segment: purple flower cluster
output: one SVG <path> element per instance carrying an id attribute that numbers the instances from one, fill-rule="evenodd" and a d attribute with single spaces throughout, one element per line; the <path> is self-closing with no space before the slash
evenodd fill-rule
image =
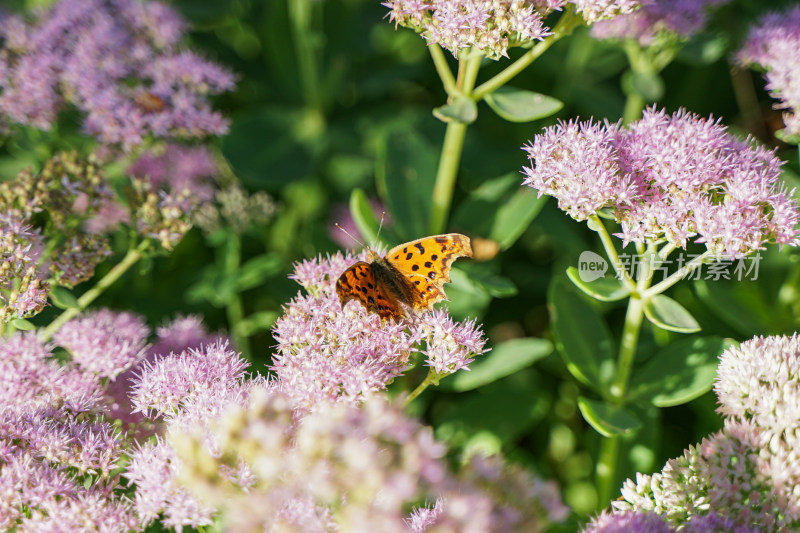
<path id="1" fill-rule="evenodd" d="M 146 137 L 199 137 L 222 134 L 227 130 L 228 123 L 220 114 L 212 110 L 208 99 L 209 95 L 231 90 L 234 85 L 233 75 L 220 67 L 178 46 L 186 25 L 178 14 L 161 2 L 132 0 L 62 0 L 29 23 L 14 14 L 0 19 L 0 36 L 5 41 L 0 56 L 0 112 L 13 122 L 48 130 L 65 105 L 74 105 L 84 113 L 83 129 L 104 143 L 120 145 L 127 150 L 142 143 Z"/>
<path id="2" fill-rule="evenodd" d="M 4 266 L 0 275 L 3 285 L 16 287 L 9 295 L 2 320 L 6 320 L 12 315 L 29 316 L 38 312 L 45 303 L 50 284 L 70 287 L 91 277 L 97 264 L 110 255 L 108 243 L 100 235 L 91 235 L 81 230 L 83 222 L 94 215 L 110 197 L 111 191 L 94 157 L 83 158 L 74 153 L 58 153 L 47 161 L 38 173 L 30 169 L 22 170 L 15 178 L 0 183 L 0 204 L 3 257 L 15 258 Z"/>
<path id="3" fill-rule="evenodd" d="M 797 410 L 800 392 L 800 336 L 755 338 L 725 351 L 722 355 L 715 389 L 720 403 L 719 412 L 726 416 L 724 428 L 686 450 L 683 456 L 668 461 L 662 471 L 652 475 L 637 474 L 635 481 L 629 479 L 622 487 L 622 500 L 611 503 L 616 509 L 655 512 L 673 525 L 691 524 L 680 531 L 777 532 L 795 530 L 800 526 L 800 457 L 800 416 Z"/>
<path id="4" fill-rule="evenodd" d="M 22 318 L 38 313 L 46 305 L 49 292 L 49 285 L 41 275 L 37 266 L 43 247 L 42 238 L 38 231 L 23 223 L 18 217 L 8 213 L 0 213 L 0 304 L 0 323 L 4 323 L 14 318 Z"/>
<path id="5" fill-rule="evenodd" d="M 382 4 L 390 9 L 389 17 L 395 24 L 411 28 L 418 32 L 431 44 L 437 44 L 448 50 L 457 56 L 460 50 L 474 47 L 482 51 L 489 57 L 496 59 L 507 54 L 508 47 L 535 40 L 542 40 L 548 33 L 542 22 L 543 16 L 536 2 L 524 0 L 470 0 L 465 2 L 458 0 L 388 0 Z"/>
<path id="6" fill-rule="evenodd" d="M 610 209 L 621 226 L 620 236 L 625 243 L 666 240 L 677 247 L 685 248 L 690 240 L 703 244 L 718 257 L 740 258 L 768 243 L 798 245 L 798 207 L 780 180 L 781 161 L 771 151 L 733 137 L 716 121 L 704 119 L 682 110 L 672 115 L 648 108 L 642 119 L 624 128 L 617 124 L 586 122 L 561 123 L 547 129 L 524 148 L 531 162 L 523 171 L 525 176 L 523 183 L 558 199 L 558 206 L 577 220 L 584 220 L 604 209 Z"/>
<path id="7" fill-rule="evenodd" d="M 40 343 L 32 333 L 19 333 L 0 341 L 0 482 L 4 502 L 0 506 L 0 528 L 24 531 L 84 530 L 88 522 L 102 531 L 124 532 L 137 526 L 134 513 L 114 472 L 124 451 L 123 441 L 112 423 L 104 419 L 105 404 L 99 375 L 85 372 L 74 364 L 61 365 L 53 360 L 50 347 Z"/>
<path id="8" fill-rule="evenodd" d="M 355 261 L 367 259 L 367 251 L 357 256 L 337 254 L 305 261 L 297 265 L 293 276 L 305 289 L 292 300 L 274 326 L 274 336 L 278 344 L 272 367 L 286 393 L 293 401 L 310 409 L 321 402 L 343 400 L 356 403 L 367 393 L 384 389 L 389 382 L 408 368 L 414 351 L 426 355 L 426 364 L 438 372 L 451 373 L 468 366 L 474 356 L 485 352 L 482 332 L 473 321 L 455 322 L 443 311 L 428 312 L 408 320 L 382 322 L 377 314 L 369 313 L 355 300 L 342 307 L 335 290 L 336 279 Z"/>
<path id="9" fill-rule="evenodd" d="M 200 431 L 205 452 L 217 455 L 219 446 L 207 428 L 231 404 L 244 404 L 250 389 L 262 385 L 262 380 L 245 380 L 245 370 L 247 363 L 228 347 L 227 341 L 219 340 L 203 346 L 179 352 L 172 351 L 143 362 L 134 381 L 131 395 L 132 411 L 154 421 L 162 421 L 164 433 L 177 432 Z M 204 503 L 188 488 L 183 486 L 178 479 L 182 464 L 173 446 L 162 437 L 145 443 L 132 452 L 130 465 L 124 475 L 137 486 L 133 504 L 144 526 L 163 514 L 161 521 L 164 525 L 178 529 L 184 526 L 194 527 L 211 524 L 215 509 Z M 170 328 L 170 334 L 178 334 L 179 325 Z M 175 341 L 165 340 L 163 346 L 176 345 Z M 239 474 L 238 478 L 244 483 L 249 476 Z M 192 324 L 184 322 L 183 326 L 193 329 Z"/>
<path id="10" fill-rule="evenodd" d="M 561 0 L 387 0 L 382 4 L 390 9 L 389 19 L 397 25 L 411 28 L 421 34 L 429 44 L 437 44 L 450 51 L 457 57 L 460 50 L 474 47 L 493 59 L 508 57 L 508 48 L 525 44 L 535 40 L 541 40 L 551 33 L 543 24 L 543 18 L 554 10 L 562 10 L 569 4 L 573 4 L 575 9 L 589 23 L 631 12 L 641 5 L 639 0 L 576 0 L 569 2 Z"/>
<path id="11" fill-rule="evenodd" d="M 787 134 L 794 136 L 800 135 L 800 118 L 797 113 L 800 103 L 800 75 L 797 68 L 800 63 L 800 7 L 795 7 L 784 13 L 770 13 L 764 16 L 756 26 L 750 30 L 749 35 L 737 57 L 743 65 L 758 65 L 766 71 L 767 88 L 779 102 L 776 107 L 787 110 L 784 116 Z"/>
<path id="12" fill-rule="evenodd" d="M 634 12 L 606 20 L 599 21 L 592 26 L 591 31 L 592 35 L 599 39 L 632 39 L 637 41 L 643 46 L 649 46 L 655 44 L 660 34 L 665 32 L 683 38 L 687 38 L 703 29 L 707 21 L 707 12 L 709 8 L 726 3 L 730 0 L 642 0 L 642 7 Z"/>
<path id="13" fill-rule="evenodd" d="M 94 373 L 103 378 L 108 378 L 113 381 L 117 376 L 142 359 L 145 352 L 145 344 L 149 329 L 142 318 L 127 312 L 117 313 L 103 309 L 72 320 L 63 325 L 54 335 L 53 341 L 68 350 L 74 363 L 84 371 Z"/>
<path id="14" fill-rule="evenodd" d="M 300 416 L 279 384 L 253 390 L 248 404 L 235 404 L 213 429 L 220 447 L 218 455 L 206 453 L 202 435 L 196 430 L 170 436 L 185 463 L 184 482 L 221 509 L 225 528 L 243 532 L 271 530 L 304 531 L 379 531 L 383 532 L 426 531 L 541 531 L 549 522 L 563 519 L 566 514 L 555 487 L 518 473 L 510 473 L 494 460 L 471 481 L 458 480 L 450 475 L 443 460 L 444 447 L 433 439 L 431 429 L 418 424 L 381 396 L 370 396 L 359 406 L 343 403 L 323 403 L 314 412 Z M 236 490 L 236 484 L 212 474 L 224 467 L 237 471 L 242 461 L 251 466 L 252 483 L 246 491 Z M 409 505 L 429 497 L 436 498 L 434 508 L 420 508 L 408 515 Z M 522 492 L 516 493 L 517 485 L 508 480 L 522 481 Z"/>

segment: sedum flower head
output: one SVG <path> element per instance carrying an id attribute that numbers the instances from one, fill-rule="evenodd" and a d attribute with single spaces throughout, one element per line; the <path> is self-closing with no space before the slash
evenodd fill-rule
<path id="1" fill-rule="evenodd" d="M 652 512 L 640 511 L 625 511 L 617 513 L 611 513 L 607 511 L 603 511 L 589 523 L 583 531 L 583 533 L 674 533 L 675 530 L 671 527 L 658 515 Z"/>
<path id="2" fill-rule="evenodd" d="M 390 9 L 389 19 L 397 25 L 409 27 L 420 33 L 428 43 L 441 46 L 457 56 L 460 50 L 475 47 L 491 58 L 496 59 L 506 55 L 509 47 L 544 38 L 548 33 L 542 22 L 543 15 L 535 2 L 524 0 L 428 0 L 388 0 L 382 4 Z"/>
<path id="3" fill-rule="evenodd" d="M 63 325 L 55 334 L 53 338 L 55 343 L 67 349 L 72 357 L 72 361 L 84 371 L 94 373 L 103 378 L 109 378 L 113 381 L 117 376 L 135 364 L 144 356 L 146 341 L 150 331 L 141 317 L 126 312 L 116 313 L 109 310 L 99 310 L 74 319 Z"/>
<path id="4" fill-rule="evenodd" d="M 0 212 L 8 216 L 3 222 L 9 226 L 3 233 L 7 239 L 16 239 L 27 248 L 23 254 L 16 254 L 20 261 L 14 266 L 15 276 L 34 292 L 43 292 L 46 299 L 45 281 L 69 287 L 89 279 L 93 275 L 95 266 L 111 254 L 107 240 L 99 235 L 89 234 L 82 230 L 83 222 L 94 216 L 111 197 L 111 190 L 95 158 L 91 156 L 84 158 L 73 152 L 58 153 L 47 161 L 39 172 L 28 169 L 23 170 L 13 179 L 0 183 Z M 32 314 L 41 308 L 34 306 L 22 314 Z M 48 241 L 46 254 L 42 241 L 45 237 Z M 33 278 L 38 276 L 43 279 L 37 283 Z M 26 268 L 20 267 L 23 262 L 27 264 Z"/>
<path id="5" fill-rule="evenodd" d="M 549 29 L 543 25 L 543 18 L 554 10 L 563 10 L 569 3 L 590 24 L 600 20 L 631 12 L 640 6 L 640 0 L 574 0 L 570 2 L 563 0 L 387 0 L 382 4 L 389 9 L 389 19 L 397 25 L 414 29 L 430 44 L 442 46 L 458 58 L 459 50 L 476 48 L 492 59 L 506 58 L 510 47 L 528 44 L 536 40 L 541 40 L 550 34 Z"/>
<path id="6" fill-rule="evenodd" d="M 591 32 L 594 37 L 601 39 L 632 39 L 638 41 L 641 46 L 649 46 L 658 43 L 659 37 L 663 34 L 675 35 L 681 38 L 688 38 L 700 31 L 705 27 L 707 20 L 707 12 L 709 8 L 728 2 L 730 0 L 643 0 L 641 8 L 633 12 L 605 20 L 599 21 L 592 26 Z"/>
<path id="7" fill-rule="evenodd" d="M 161 2 L 130 0 L 61 0 L 49 9 L 40 11 L 30 23 L 15 15 L 4 17 L 0 22 L 0 34 L 6 41 L 0 53 L 1 77 L 0 112 L 9 121 L 47 130 L 54 123 L 59 112 L 68 106 L 76 106 L 83 114 L 83 129 L 104 143 L 119 145 L 128 151 L 148 138 L 200 137 L 225 133 L 228 122 L 210 108 L 209 95 L 231 90 L 234 83 L 233 76 L 223 69 L 178 46 L 186 25 L 176 12 Z"/>
<path id="8" fill-rule="evenodd" d="M 781 162 L 772 152 L 732 137 L 718 121 L 707 120 L 682 110 L 672 115 L 649 108 L 641 119 L 624 128 L 617 124 L 586 122 L 562 123 L 547 129 L 524 148 L 531 162 L 523 171 L 525 178 L 523 183 L 558 199 L 559 207 L 578 220 L 584 220 L 604 209 L 610 209 L 623 228 L 620 236 L 625 243 L 664 240 L 684 249 L 690 241 L 702 243 L 718 257 L 739 258 L 761 248 L 768 242 L 797 245 L 798 207 L 779 179 Z"/>
<path id="9" fill-rule="evenodd" d="M 218 341 L 203 347 L 165 355 L 158 355 L 151 361 L 146 361 L 134 382 L 131 398 L 134 410 L 151 419 L 162 419 L 164 433 L 193 431 L 200 435 L 204 452 L 216 456 L 220 447 L 208 428 L 229 406 L 246 402 L 250 389 L 262 385 L 260 380 L 245 381 L 244 369 L 248 365 L 238 354 L 229 349 L 226 341 Z M 131 463 L 124 475 L 136 485 L 134 504 L 143 525 L 148 525 L 163 513 L 162 524 L 175 528 L 186 526 L 195 527 L 212 523 L 215 509 L 198 498 L 195 492 L 179 483 L 178 477 L 183 463 L 168 440 L 158 439 L 141 445 L 131 454 Z M 245 483 L 248 476 L 239 475 L 240 482 Z"/>
<path id="10" fill-rule="evenodd" d="M 0 304 L 0 323 L 4 323 L 14 318 L 21 318 L 34 315 L 43 309 L 47 302 L 50 287 L 45 277 L 41 275 L 38 265 L 43 247 L 43 241 L 40 233 L 25 223 L 15 214 L 0 212 Z"/>
<path id="11" fill-rule="evenodd" d="M 248 403 L 235 405 L 217 424 L 215 430 L 221 453 L 213 457 L 203 452 L 202 436 L 192 431 L 170 435 L 185 464 L 184 483 L 199 490 L 205 499 L 221 507 L 226 528 L 241 532 L 272 530 L 355 531 L 401 532 L 406 531 L 511 531 L 524 529 L 507 527 L 502 499 L 493 501 L 494 492 L 451 477 L 443 460 L 444 447 L 433 439 L 432 432 L 406 416 L 400 408 L 378 395 L 369 396 L 358 406 L 344 402 L 323 404 L 313 412 L 299 417 L 288 396 L 277 386 L 261 388 L 253 392 Z M 224 477 L 219 476 L 220 464 L 235 470 L 241 462 L 251 465 L 253 484 L 245 491 L 238 490 Z M 541 531 L 549 518 L 529 511 L 526 521 L 516 523 L 527 531 Z M 545 498 L 545 504 L 528 498 L 535 489 L 519 497 L 538 510 L 558 499 L 557 491 Z M 421 507 L 408 514 L 411 503 L 434 497 L 436 504 L 431 508 Z M 545 486 L 528 477 L 535 488 Z"/>
<path id="12" fill-rule="evenodd" d="M 440 372 L 451 373 L 468 366 L 474 356 L 485 352 L 483 335 L 474 321 L 455 322 L 443 311 L 428 312 L 408 320 L 382 322 L 377 314 L 368 312 L 357 302 L 348 302 L 343 308 L 335 291 L 336 280 L 354 261 L 367 259 L 367 251 L 356 256 L 337 254 L 298 263 L 292 276 L 305 288 L 306 294 L 300 293 L 292 300 L 274 326 L 274 336 L 278 344 L 271 369 L 276 373 L 283 389 L 294 401 L 310 409 L 322 401 L 359 401 L 363 395 L 384 389 L 388 383 L 406 369 L 414 352 L 425 354 L 426 364 Z"/>
<path id="13" fill-rule="evenodd" d="M 800 336 L 795 334 L 791 336 L 756 337 L 726 350 L 720 357 L 717 380 L 714 387 L 720 403 L 718 411 L 725 416 L 736 420 L 751 421 L 760 428 L 772 434 L 794 433 L 800 431 L 800 412 L 796 409 L 800 402 Z"/>
<path id="14" fill-rule="evenodd" d="M 795 136 L 800 134 L 800 118 L 797 113 L 800 103 L 800 77 L 797 66 L 800 61 L 800 8 L 795 7 L 783 13 L 770 13 L 764 16 L 755 27 L 751 29 L 747 39 L 738 54 L 739 62 L 744 65 L 758 65 L 764 70 L 768 89 L 774 98 L 778 99 L 777 108 L 785 110 L 784 117 L 787 134 Z"/>
<path id="15" fill-rule="evenodd" d="M 800 379 L 797 362 L 800 338 L 795 337 L 756 337 L 722 353 L 716 390 L 720 404 L 719 411 L 727 417 L 723 429 L 686 450 L 682 456 L 668 461 L 662 470 L 652 476 L 637 474 L 635 481 L 628 479 L 622 487 L 622 500 L 612 503 L 616 509 L 655 512 L 668 520 L 673 526 L 686 525 L 681 531 L 733 531 L 738 533 L 794 531 L 800 527 L 800 429 L 800 418 L 796 413 L 798 386 Z"/>
<path id="16" fill-rule="evenodd" d="M 96 375 L 86 373 L 70 362 L 63 364 L 56 362 L 50 347 L 39 342 L 33 333 L 18 333 L 0 340 L 0 492 L 4 495 L 0 504 L 0 528 L 17 531 L 48 531 L 85 530 L 88 523 L 100 530 L 120 533 L 136 528 L 136 517 L 115 472 L 120 466 L 124 442 L 113 423 L 106 418 L 102 387 Z"/>

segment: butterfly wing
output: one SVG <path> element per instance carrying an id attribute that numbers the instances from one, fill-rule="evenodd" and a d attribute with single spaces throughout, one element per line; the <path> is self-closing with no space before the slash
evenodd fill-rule
<path id="1" fill-rule="evenodd" d="M 336 285 L 336 291 L 341 303 L 342 307 L 349 301 L 354 299 L 359 301 L 368 311 L 376 312 L 383 320 L 390 317 L 397 318 L 404 314 L 403 308 L 387 289 L 375 276 L 371 264 L 361 261 L 348 268 L 338 279 Z"/>
<path id="2" fill-rule="evenodd" d="M 443 288 L 444 283 L 450 282 L 450 269 L 453 262 L 460 257 L 472 257 L 472 250 L 470 240 L 467 236 L 455 233 L 427 237 L 399 245 L 388 252 L 384 260 L 405 277 L 413 295 L 411 304 L 414 309 L 419 310 L 430 309 L 433 304 L 446 298 Z"/>

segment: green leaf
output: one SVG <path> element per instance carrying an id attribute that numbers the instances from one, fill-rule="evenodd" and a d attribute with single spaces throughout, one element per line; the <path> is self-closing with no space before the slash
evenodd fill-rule
<path id="1" fill-rule="evenodd" d="M 715 62 L 724 56 L 728 50 L 728 37 L 722 34 L 711 35 L 707 34 L 696 34 L 690 38 L 688 42 L 683 45 L 678 53 L 677 58 L 684 62 L 700 67 L 709 65 Z"/>
<path id="2" fill-rule="evenodd" d="M 622 283 L 621 281 L 615 278 L 602 277 L 590 282 L 583 281 L 577 268 L 570 266 L 566 272 L 568 277 L 576 287 L 586 294 L 600 301 L 608 302 L 620 300 L 628 296 L 630 292 Z"/>
<path id="3" fill-rule="evenodd" d="M 10 321 L 10 325 L 14 327 L 16 330 L 27 331 L 31 331 L 35 329 L 35 325 L 27 320 L 19 318 L 15 318 Z"/>
<path id="4" fill-rule="evenodd" d="M 544 206 L 547 200 L 547 196 L 538 197 L 537 193 L 531 188 L 519 188 L 511 198 L 502 204 L 496 212 L 494 220 L 489 236 L 498 242 L 502 250 L 507 249 L 517 241 Z"/>
<path id="5" fill-rule="evenodd" d="M 614 344 L 607 326 L 597 311 L 580 296 L 566 279 L 559 277 L 554 279 L 548 292 L 548 302 L 557 349 L 568 369 L 579 381 L 601 393 L 606 393 L 613 378 L 614 370 Z"/>
<path id="6" fill-rule="evenodd" d="M 364 245 L 377 245 L 377 231 L 379 224 L 372 207 L 363 190 L 357 188 L 352 191 L 349 204 L 351 214 L 358 229 L 365 241 Z"/>
<path id="7" fill-rule="evenodd" d="M 465 277 L 458 282 L 463 285 L 468 284 L 494 297 L 509 297 L 517 294 L 518 290 L 512 281 L 507 278 L 498 275 L 489 270 L 489 267 L 479 263 L 467 263 L 451 269 L 451 279 L 454 273 L 456 277 Z"/>
<path id="8" fill-rule="evenodd" d="M 234 289 L 240 292 L 260 285 L 268 279 L 281 271 L 284 263 L 278 254 L 268 253 L 256 257 L 246 262 L 239 270 Z"/>
<path id="9" fill-rule="evenodd" d="M 278 313 L 274 311 L 261 311 L 253 314 L 236 324 L 235 328 L 238 335 L 248 337 L 256 333 L 270 329 L 278 316 Z"/>
<path id="10" fill-rule="evenodd" d="M 644 311 L 646 316 L 650 322 L 659 327 L 666 330 L 682 333 L 691 333 L 700 331 L 700 326 L 693 316 L 682 306 L 676 301 L 664 295 L 657 295 L 648 299 L 644 305 Z"/>
<path id="11" fill-rule="evenodd" d="M 468 124 L 474 122 L 477 117 L 477 105 L 471 98 L 465 97 L 455 97 L 451 103 L 433 109 L 433 115 L 443 122 L 448 123 L 456 122 Z"/>
<path id="12" fill-rule="evenodd" d="M 657 353 L 639 369 L 635 370 L 629 386 L 628 398 L 632 401 L 652 404 L 658 407 L 668 407 L 684 404 L 700 396 L 711 389 L 715 378 L 719 355 L 733 343 L 729 340 L 714 336 L 683 339 L 675 342 Z"/>
<path id="13" fill-rule="evenodd" d="M 54 305 L 62 309 L 79 308 L 80 306 L 76 297 L 66 288 L 58 286 L 53 288 L 50 293 L 50 298 Z"/>
<path id="14" fill-rule="evenodd" d="M 547 340 L 534 338 L 511 339 L 494 347 L 488 354 L 481 356 L 470 365 L 470 370 L 457 372 L 450 381 L 450 384 L 455 391 L 461 392 L 474 389 L 515 373 L 552 353 L 553 345 Z"/>
<path id="15" fill-rule="evenodd" d="M 622 83 L 623 89 L 626 94 L 635 94 L 640 96 L 647 102 L 652 102 L 660 100 L 664 96 L 665 88 L 663 80 L 659 74 L 655 72 L 645 72 L 628 70 L 622 76 Z"/>
<path id="16" fill-rule="evenodd" d="M 580 411 L 583 417 L 597 432 L 606 437 L 634 434 L 642 425 L 639 419 L 630 411 L 623 407 L 610 405 L 583 397 L 579 397 L 577 402 Z"/>
<path id="17" fill-rule="evenodd" d="M 719 318 L 745 336 L 751 336 L 759 334 L 768 334 L 772 332 L 776 312 L 764 298 L 756 284 L 744 283 L 738 283 L 734 284 L 718 282 L 709 283 L 703 280 L 698 280 L 693 283 L 697 297 L 715 313 Z"/>
<path id="18" fill-rule="evenodd" d="M 794 133 L 790 133 L 788 129 L 786 128 L 775 131 L 775 137 L 787 144 L 800 145 L 800 135 Z"/>
<path id="19" fill-rule="evenodd" d="M 399 238 L 409 240 L 426 235 L 429 225 L 434 183 L 439 154 L 435 152 L 430 142 L 415 131 L 410 129 L 397 129 L 386 134 L 379 145 L 376 172 L 377 187 L 382 200 L 392 215 L 393 227 L 397 230 Z"/>
<path id="20" fill-rule="evenodd" d="M 506 120 L 513 122 L 529 122 L 553 115 L 563 108 L 563 103 L 553 97 L 527 90 L 506 86 L 502 86 L 483 99 L 497 115 Z"/>

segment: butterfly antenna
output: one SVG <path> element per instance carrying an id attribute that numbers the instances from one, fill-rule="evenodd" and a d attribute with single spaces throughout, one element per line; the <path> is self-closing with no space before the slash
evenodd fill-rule
<path id="1" fill-rule="evenodd" d="M 384 221 L 385 215 L 385 211 L 383 211 L 381 215 L 381 217 L 378 230 L 376 234 L 375 240 L 376 247 L 380 242 L 379 238 L 380 236 L 381 231 Z"/>
<path id="2" fill-rule="evenodd" d="M 362 242 L 346 230 L 338 223 L 336 223 L 335 226 L 342 231 L 354 241 L 358 244 L 363 248 L 367 248 L 366 247 L 363 242 Z"/>

